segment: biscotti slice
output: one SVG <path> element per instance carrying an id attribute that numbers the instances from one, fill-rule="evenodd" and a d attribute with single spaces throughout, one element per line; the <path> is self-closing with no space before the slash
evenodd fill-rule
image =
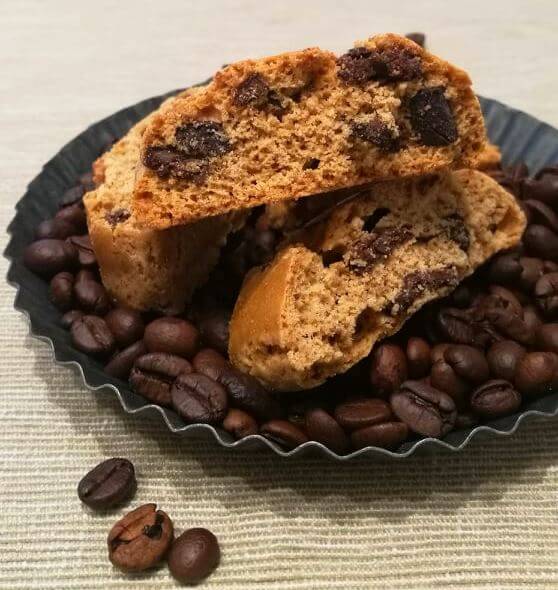
<path id="1" fill-rule="evenodd" d="M 218 259 L 220 248 L 224 243 L 228 233 L 240 225 L 243 214 L 227 215 L 204 219 L 186 226 L 180 226 L 161 231 L 145 228 L 132 212 L 131 202 L 134 179 L 139 158 L 141 137 L 153 114 L 132 127 L 129 132 L 94 164 L 94 179 L 100 185 L 85 196 L 84 201 L 87 213 L 89 233 L 99 266 L 103 283 L 110 294 L 121 304 L 140 310 L 156 310 L 169 313 L 181 311 L 196 287 L 203 283 Z"/>
<path id="2" fill-rule="evenodd" d="M 483 118 L 467 73 L 432 55 L 408 39 L 387 33 L 356 44 L 355 48 L 338 58 L 333 53 L 315 48 L 232 64 L 217 72 L 212 82 L 196 95 L 179 99 L 152 119 L 143 138 L 142 163 L 135 186 L 134 207 L 139 218 L 152 227 L 163 228 L 237 209 L 246 208 L 396 177 L 427 174 L 442 168 L 473 167 L 486 142 Z"/>
<path id="3" fill-rule="evenodd" d="M 483 173 L 471 169 L 427 177 L 378 183 L 332 211 L 327 220 L 310 225 L 298 235 L 297 240 L 281 250 L 270 264 L 249 274 L 239 295 L 230 325 L 229 358 L 239 369 L 256 377 L 273 390 L 284 391 L 313 388 L 334 375 L 345 371 L 368 354 L 377 341 L 396 332 L 408 318 L 427 302 L 450 293 L 458 283 L 497 251 L 517 245 L 525 226 L 525 217 L 512 195 Z"/>

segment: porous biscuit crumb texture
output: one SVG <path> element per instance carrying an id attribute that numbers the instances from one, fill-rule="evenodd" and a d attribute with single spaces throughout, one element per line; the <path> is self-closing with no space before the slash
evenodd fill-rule
<path id="1" fill-rule="evenodd" d="M 487 142 L 482 115 L 467 74 L 404 38 L 389 33 L 356 43 L 355 48 L 338 58 L 331 52 L 313 48 L 266 58 L 235 63 L 219 71 L 209 85 L 197 94 L 174 101 L 151 120 L 142 140 L 142 160 L 134 190 L 134 208 L 139 218 L 152 227 L 162 228 L 238 209 L 287 200 L 382 179 L 427 174 L 443 168 L 474 167 Z"/>
<path id="2" fill-rule="evenodd" d="M 281 391 L 313 388 L 334 375 L 345 371 L 369 353 L 376 342 L 396 332 L 411 315 L 427 302 L 450 293 L 459 282 L 495 253 L 518 244 L 525 226 L 525 217 L 513 197 L 489 177 L 478 171 L 462 170 L 456 172 L 420 178 L 378 183 L 334 210 L 327 220 L 295 234 L 267 267 L 255 270 L 247 277 L 236 304 L 230 326 L 230 358 L 238 368 L 256 377 L 270 388 Z"/>

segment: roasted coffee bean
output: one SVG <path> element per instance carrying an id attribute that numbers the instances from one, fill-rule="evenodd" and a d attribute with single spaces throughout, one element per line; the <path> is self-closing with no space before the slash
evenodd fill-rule
<path id="1" fill-rule="evenodd" d="M 25 266 L 32 271 L 37 274 L 44 277 L 51 277 L 62 271 L 71 270 L 76 266 L 77 260 L 77 253 L 74 247 L 64 241 L 56 239 L 41 239 L 31 244 L 25 249 L 23 258 Z"/>
<path id="2" fill-rule="evenodd" d="M 445 96 L 445 89 L 441 87 L 433 87 L 420 90 L 409 100 L 409 107 L 412 127 L 422 143 L 428 146 L 445 146 L 454 143 L 458 137 L 457 128 L 450 104 Z"/>
<path id="3" fill-rule="evenodd" d="M 412 431 L 424 436 L 438 438 L 448 433 L 454 426 L 457 413 L 455 404 L 450 396 L 420 381 L 405 381 L 400 389 L 392 395 L 390 399 L 392 410 L 400 420 L 406 423 Z"/>
<path id="4" fill-rule="evenodd" d="M 344 401 L 337 405 L 334 411 L 335 418 L 342 427 L 348 430 L 354 430 L 361 429 L 368 426 L 389 421 L 392 417 L 391 409 L 388 403 L 382 399 L 370 398 L 360 398 L 358 399 L 348 400 Z"/>
<path id="5" fill-rule="evenodd" d="M 531 333 L 535 334 L 539 327 L 542 323 L 542 320 L 537 309 L 532 305 L 526 305 L 523 310 L 523 320 L 528 329 Z"/>
<path id="6" fill-rule="evenodd" d="M 247 436 L 257 434 L 258 430 L 258 425 L 255 419 L 248 413 L 235 408 L 230 408 L 223 422 L 223 428 L 232 435 L 236 440 L 241 439 Z"/>
<path id="7" fill-rule="evenodd" d="M 558 323 L 550 323 L 539 326 L 536 337 L 537 344 L 537 348 L 543 351 L 558 353 Z"/>
<path id="8" fill-rule="evenodd" d="M 473 386 L 466 380 L 457 374 L 453 367 L 443 359 L 435 362 L 432 367 L 430 375 L 430 382 L 433 387 L 448 394 L 454 401 L 458 408 L 463 408 L 466 403 L 467 395 Z"/>
<path id="9" fill-rule="evenodd" d="M 530 255 L 558 262 L 558 234 L 550 229 L 542 225 L 533 224 L 528 226 L 523 237 L 523 242 Z"/>
<path id="10" fill-rule="evenodd" d="M 491 282 L 502 284 L 515 284 L 520 278 L 523 271 L 522 264 L 521 266 L 519 253 L 515 252 L 509 252 L 511 253 L 500 254 L 493 258 L 488 267 L 488 277 Z"/>
<path id="11" fill-rule="evenodd" d="M 134 495 L 137 487 L 134 466 L 129 460 L 122 458 L 112 458 L 102 462 L 86 474 L 79 483 L 77 490 L 80 500 L 89 507 L 102 510 L 110 508 L 127 500 Z"/>
<path id="12" fill-rule="evenodd" d="M 517 365 L 520 360 L 526 353 L 525 348 L 515 341 L 509 340 L 504 340 L 493 344 L 489 349 L 487 353 L 487 360 L 491 375 L 497 379 L 502 379 L 513 382 Z"/>
<path id="13" fill-rule="evenodd" d="M 557 372 L 558 368 L 558 357 L 555 353 L 549 352 L 530 352 L 523 356 L 517 364 L 516 369 L 514 382 L 518 391 L 528 397 L 541 395 L 550 391 L 558 384 Z"/>
<path id="14" fill-rule="evenodd" d="M 544 261 L 543 262 L 543 274 L 546 274 L 554 272 L 558 272 L 558 263 L 552 261 L 546 260 Z"/>
<path id="15" fill-rule="evenodd" d="M 547 319 L 553 319 L 558 318 L 558 272 L 551 272 L 540 277 L 535 284 L 534 294 L 537 305 Z"/>
<path id="16" fill-rule="evenodd" d="M 196 423 L 218 424 L 224 420 L 228 408 L 227 393 L 223 386 L 205 375 L 194 373 L 183 373 L 178 376 L 172 385 L 171 392 L 172 404 L 174 408 L 187 422 Z"/>
<path id="17" fill-rule="evenodd" d="M 145 327 L 142 316 L 138 311 L 123 307 L 117 307 L 108 312 L 104 319 L 107 323 L 117 342 L 120 347 L 125 347 L 135 342 L 143 337 Z"/>
<path id="18" fill-rule="evenodd" d="M 87 312 L 98 315 L 103 315 L 107 313 L 110 308 L 110 299 L 104 287 L 101 283 L 94 279 L 94 275 L 90 272 L 86 270 L 81 270 L 76 276 L 74 284 L 74 296 L 80 308 Z"/>
<path id="19" fill-rule="evenodd" d="M 374 145 L 384 152 L 392 152 L 396 151 L 400 148 L 399 135 L 399 130 L 395 127 L 391 127 L 379 119 L 375 118 L 367 121 L 357 121 L 352 123 L 351 128 L 351 134 L 352 138 Z"/>
<path id="20" fill-rule="evenodd" d="M 520 257 L 520 263 L 522 270 L 520 277 L 520 284 L 523 289 L 528 292 L 531 292 L 539 278 L 544 274 L 544 264 L 542 260 L 538 258 L 526 257 Z"/>
<path id="21" fill-rule="evenodd" d="M 173 524 L 167 514 L 161 510 L 157 510 L 156 504 L 145 504 L 130 512 L 115 524 L 109 533 L 107 541 L 110 561 L 117 567 L 124 571 L 142 571 L 156 566 L 166 554 L 173 540 Z"/>
<path id="22" fill-rule="evenodd" d="M 63 240 L 75 233 L 75 227 L 70 223 L 62 219 L 53 218 L 44 221 L 39 224 L 36 230 L 35 236 L 37 240 L 46 239 L 58 239 Z"/>
<path id="23" fill-rule="evenodd" d="M 494 418 L 514 413 L 518 409 L 521 404 L 521 395 L 516 391 L 511 383 L 505 380 L 490 380 L 479 387 L 472 393 L 470 403 L 472 410 L 477 414 L 485 418 Z"/>
<path id="24" fill-rule="evenodd" d="M 105 321 L 101 317 L 90 315 L 86 315 L 73 321 L 70 329 L 73 346 L 84 353 L 89 354 L 93 356 L 106 357 L 114 350 L 116 343 L 112 334 Z"/>
<path id="25" fill-rule="evenodd" d="M 319 407 L 306 411 L 305 420 L 305 430 L 311 440 L 318 441 L 337 454 L 342 454 L 347 451 L 349 444 L 349 439 L 343 430 L 334 418 L 327 412 Z"/>
<path id="26" fill-rule="evenodd" d="M 408 436 L 409 432 L 408 426 L 404 422 L 391 421 L 369 426 L 352 432 L 351 441 L 354 448 L 359 449 L 372 446 L 393 450 L 397 449 L 405 440 Z"/>
<path id="27" fill-rule="evenodd" d="M 541 224 L 558 233 L 558 217 L 554 211 L 549 206 L 538 200 L 529 199 L 523 201 L 523 205 L 526 209 L 530 225 L 531 224 Z"/>
<path id="28" fill-rule="evenodd" d="M 478 416 L 477 416 L 471 412 L 464 411 L 457 414 L 455 425 L 455 429 L 468 429 L 473 427 L 478 424 L 479 420 Z"/>
<path id="29" fill-rule="evenodd" d="M 558 177 L 554 175 L 546 175 L 539 178 L 528 178 L 524 179 L 522 187 L 522 195 L 524 199 L 536 199 L 555 209 L 558 207 Z"/>
<path id="30" fill-rule="evenodd" d="M 518 303 L 518 309 L 519 313 L 515 312 L 510 303 L 506 300 L 490 295 L 482 298 L 477 304 L 473 310 L 477 320 L 479 328 L 487 335 L 488 339 L 484 344 L 490 344 L 495 341 L 503 339 L 509 339 L 516 340 L 524 344 L 528 344 L 533 341 L 534 335 L 530 330 L 530 326 L 523 321 L 522 310 Z"/>
<path id="31" fill-rule="evenodd" d="M 435 316 L 436 327 L 443 339 L 452 343 L 482 346 L 486 345 L 491 339 L 490 335 L 481 330 L 480 326 L 475 322 L 469 310 L 463 310 L 455 308 L 441 308 Z"/>
<path id="32" fill-rule="evenodd" d="M 205 375 L 218 382 L 221 374 L 228 366 L 226 359 L 214 349 L 206 348 L 199 351 L 193 358 L 192 363 L 195 372 Z"/>
<path id="33" fill-rule="evenodd" d="M 489 285 L 489 292 L 493 303 L 498 305 L 521 317 L 522 315 L 522 306 L 515 294 L 508 289 L 498 285 Z"/>
<path id="34" fill-rule="evenodd" d="M 466 308 L 471 305 L 472 301 L 473 301 L 474 293 L 471 287 L 465 284 L 459 284 L 450 296 L 450 299 L 453 306 L 460 308 Z"/>
<path id="35" fill-rule="evenodd" d="M 145 329 L 144 336 L 144 340 L 149 351 L 154 352 L 164 352 L 188 358 L 192 358 L 199 348 L 199 333 L 196 327 L 188 321 L 174 317 L 163 317 L 150 322 Z"/>
<path id="36" fill-rule="evenodd" d="M 84 313 L 80 310 L 73 309 L 67 312 L 62 316 L 61 321 L 61 325 L 68 330 L 76 319 L 83 317 Z"/>
<path id="37" fill-rule="evenodd" d="M 174 578 L 184 584 L 194 584 L 210 575 L 218 566 L 220 558 L 220 549 L 216 536 L 205 528 L 192 528 L 182 533 L 172 544 L 167 559 L 169 569 Z"/>
<path id="38" fill-rule="evenodd" d="M 408 371 L 409 377 L 413 379 L 419 379 L 427 375 L 431 366 L 431 348 L 427 341 L 422 338 L 416 337 L 412 337 L 408 339 L 406 347 L 406 352 Z"/>
<path id="39" fill-rule="evenodd" d="M 432 347 L 431 354 L 431 363 L 433 364 L 439 361 L 444 361 L 445 363 L 444 356 L 445 350 L 452 344 L 448 343 L 438 343 Z"/>
<path id="40" fill-rule="evenodd" d="M 229 152 L 232 148 L 230 141 L 221 123 L 213 121 L 194 121 L 181 126 L 176 129 L 175 136 L 176 142 L 179 149 L 185 156 L 192 158 L 207 158 L 219 156 Z"/>
<path id="41" fill-rule="evenodd" d="M 267 390 L 253 377 L 239 371 L 235 368 L 227 364 L 222 370 L 217 381 L 225 387 L 229 395 L 232 405 L 239 407 L 250 413 L 259 420 L 270 420 L 284 415 L 284 411 L 282 407 L 272 394 Z"/>
<path id="42" fill-rule="evenodd" d="M 399 346 L 391 343 L 383 343 L 378 346 L 373 353 L 370 374 L 370 380 L 373 388 L 374 394 L 380 397 L 387 397 L 400 386 L 402 382 L 406 380 L 407 376 L 407 360 L 404 352 Z"/>
<path id="43" fill-rule="evenodd" d="M 55 306 L 62 311 L 67 311 L 73 306 L 73 291 L 74 277 L 72 273 L 64 271 L 55 275 L 50 281 L 49 292 L 50 299 Z"/>
<path id="44" fill-rule="evenodd" d="M 306 434 L 299 428 L 285 420 L 275 419 L 263 424 L 260 429 L 260 433 L 267 438 L 281 445 L 290 450 L 306 442 L 309 440 Z"/>
<path id="45" fill-rule="evenodd" d="M 476 348 L 465 345 L 450 345 L 444 352 L 444 358 L 447 363 L 451 365 L 456 374 L 467 381 L 476 384 L 481 383 L 489 378 L 489 368 L 484 354 Z"/>
<path id="46" fill-rule="evenodd" d="M 79 204 L 72 204 L 61 209 L 55 214 L 55 219 L 63 220 L 74 226 L 74 233 L 77 234 L 82 233 L 87 231 L 87 227 L 86 214 L 84 208 Z"/>
<path id="47" fill-rule="evenodd" d="M 82 267 L 89 268 L 96 266 L 97 263 L 96 258 L 90 239 L 88 235 L 82 235 L 78 236 L 71 236 L 66 240 L 75 247 L 78 253 L 78 262 Z"/>
<path id="48" fill-rule="evenodd" d="M 85 188 L 81 185 L 77 185 L 65 191 L 59 204 L 60 208 L 64 208 L 76 204 L 80 205 L 82 203 L 83 197 L 85 193 Z"/>
<path id="49" fill-rule="evenodd" d="M 137 341 L 112 356 L 110 360 L 104 368 L 105 373 L 111 376 L 124 380 L 128 380 L 130 373 L 135 362 L 138 358 L 146 354 L 147 350 L 142 339 Z"/>
<path id="50" fill-rule="evenodd" d="M 191 364 L 186 360 L 180 357 L 166 353 L 149 353 L 137 358 L 131 371 L 129 380 L 135 391 L 141 395 L 154 402 L 166 405 L 170 405 L 172 400 L 171 395 L 171 388 L 174 381 L 180 374 L 192 372 Z"/>
<path id="51" fill-rule="evenodd" d="M 227 354 L 228 350 L 230 313 L 223 309 L 215 309 L 203 314 L 199 319 L 197 323 L 203 341 L 209 346 L 215 349 L 223 354 Z"/>
<path id="52" fill-rule="evenodd" d="M 89 171 L 79 176 L 79 181 L 80 185 L 84 188 L 85 192 L 87 192 L 95 189 L 96 185 L 93 179 L 93 171 Z"/>

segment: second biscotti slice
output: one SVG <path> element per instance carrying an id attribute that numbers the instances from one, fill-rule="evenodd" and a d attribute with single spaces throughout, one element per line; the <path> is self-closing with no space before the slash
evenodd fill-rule
<path id="1" fill-rule="evenodd" d="M 512 195 L 483 173 L 469 170 L 411 180 L 378 183 L 335 209 L 327 220 L 303 229 L 292 244 L 285 247 L 268 266 L 254 272 L 246 279 L 236 304 L 230 326 L 230 359 L 239 369 L 256 377 L 269 387 L 281 391 L 313 388 L 334 375 L 345 371 L 369 353 L 375 342 L 396 332 L 409 317 L 427 302 L 450 293 L 458 283 L 497 251 L 517 245 L 525 226 L 525 217 Z"/>
<path id="2" fill-rule="evenodd" d="M 404 38 L 389 33 L 365 40 L 340 57 L 316 48 L 232 64 L 219 71 L 209 85 L 196 95 L 179 99 L 152 119 L 143 138 L 142 165 L 135 185 L 134 206 L 139 219 L 152 227 L 163 228 L 237 209 L 286 200 L 377 180 L 430 173 L 442 168 L 475 167 L 486 141 L 482 114 L 467 74 Z"/>

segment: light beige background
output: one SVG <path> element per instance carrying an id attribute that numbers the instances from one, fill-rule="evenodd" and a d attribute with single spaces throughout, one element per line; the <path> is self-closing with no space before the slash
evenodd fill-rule
<path id="1" fill-rule="evenodd" d="M 74 488 L 84 472 L 103 458 L 125 454 L 137 464 L 140 490 L 131 505 L 153 500 L 170 513 L 178 528 L 206 525 L 221 538 L 223 563 L 204 587 L 233 589 L 384 588 L 558 588 L 558 420 L 527 425 L 512 439 L 476 441 L 465 452 L 391 462 L 364 461 L 345 466 L 314 460 L 281 461 L 268 453 L 253 455 L 227 453 L 210 442 L 183 441 L 169 435 L 161 425 L 124 415 L 111 394 L 91 394 L 71 371 L 53 365 L 50 348 L 29 338 L 25 321 L 12 309 L 13 289 L 4 284 L 0 289 L 0 588 L 174 588 L 166 569 L 131 579 L 114 571 L 106 559 L 104 541 L 109 527 L 125 509 L 106 515 L 92 515 L 78 502 Z M 340 51 L 373 32 L 425 30 L 430 49 L 469 69 L 480 93 L 500 99 L 558 126 L 558 9 L 555 1 L 407 1 L 387 2 L 352 0 L 267 2 L 251 0 L 237 2 L 183 1 L 51 1 L 0 0 L 0 221 L 4 227 L 12 217 L 14 204 L 43 163 L 86 125 L 142 98 L 204 79 L 224 62 L 316 44 Z"/>

